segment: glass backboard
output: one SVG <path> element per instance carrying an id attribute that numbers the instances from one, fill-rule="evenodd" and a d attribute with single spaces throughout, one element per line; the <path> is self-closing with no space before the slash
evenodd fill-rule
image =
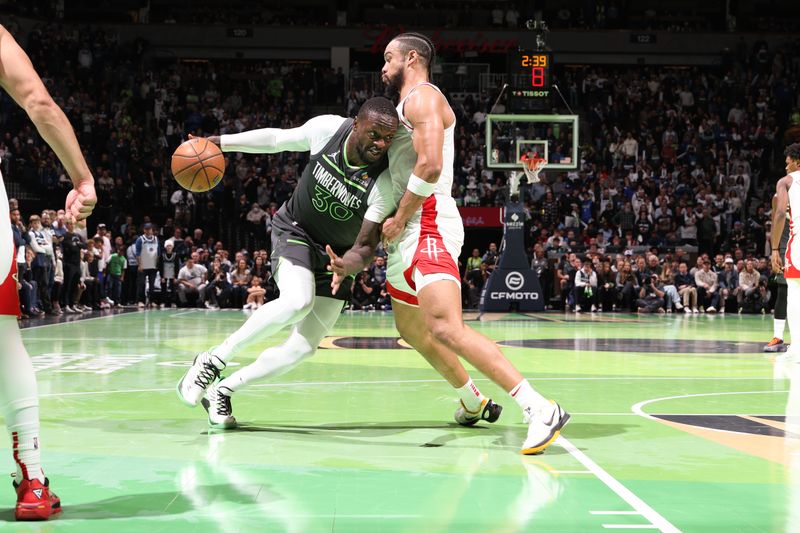
<path id="1" fill-rule="evenodd" d="M 513 114 L 491 114 L 486 116 L 486 167 L 492 169 L 522 169 L 521 157 L 534 153 L 547 161 L 545 169 L 577 169 L 578 163 L 579 120 L 578 115 L 535 115 Z"/>

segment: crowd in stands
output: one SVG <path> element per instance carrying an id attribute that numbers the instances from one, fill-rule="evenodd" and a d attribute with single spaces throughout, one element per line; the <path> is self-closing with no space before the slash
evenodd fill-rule
<path id="1" fill-rule="evenodd" d="M 183 237 L 183 230 L 170 224 L 160 227 L 146 221 L 139 233 L 129 220 L 118 233 L 111 232 L 104 223 L 98 224 L 94 235 L 89 235 L 86 226 L 79 227 L 64 218 L 64 211 L 43 210 L 40 214 L 31 214 L 23 223 L 18 200 L 10 199 L 11 223 L 17 255 L 17 264 L 22 318 L 86 312 L 114 307 L 153 308 L 199 307 L 210 309 L 231 308 L 254 310 L 278 296 L 278 290 L 272 278 L 270 257 L 266 248 L 250 251 L 243 249 L 231 255 L 219 240 L 203 246 L 202 230 L 197 228 L 193 237 Z M 390 310 L 391 304 L 386 289 L 386 255 L 380 250 L 374 262 L 355 277 L 349 308 L 355 310 Z"/>
<path id="2" fill-rule="evenodd" d="M 760 309 L 752 300 L 757 294 L 766 306 L 774 292 L 768 290 L 767 241 L 775 181 L 783 174 L 784 144 L 798 140 L 791 126 L 799 124 L 797 75 L 800 70 L 797 43 L 780 50 L 771 50 L 761 41 L 716 72 L 710 69 L 588 68 L 568 72 L 567 95 L 574 107 L 583 108 L 589 141 L 582 146 L 579 169 L 567 173 L 543 172 L 543 182 L 523 187 L 528 218 L 529 255 L 544 281 L 546 295 L 557 299 L 556 306 L 589 309 L 600 306 L 596 298 L 609 298 L 603 307 L 639 310 L 638 302 L 650 289 L 636 263 L 657 261 L 664 311 L 684 305 L 671 288 L 682 289 L 672 278 L 685 260 L 691 276 L 703 265 L 696 258 L 710 260 L 717 275 L 730 257 L 734 274 L 718 284 L 728 297 L 709 289 L 716 297 L 708 301 L 705 289 L 695 277 L 699 300 L 697 308 L 719 310 L 723 300 L 727 309 Z M 453 195 L 464 205 L 503 205 L 509 197 L 504 175 L 485 168 L 482 125 L 491 97 L 477 103 L 468 98 L 457 109 L 460 127 Z M 601 280 L 599 289 L 585 289 L 591 301 L 577 302 L 574 287 L 586 285 L 584 278 L 575 279 L 583 261 Z M 744 275 L 749 260 L 760 274 L 759 283 L 731 278 Z M 621 283 L 616 277 L 620 269 L 629 271 Z M 480 276 L 471 273 L 465 272 L 465 279 L 475 278 L 479 287 Z M 552 146 L 565 140 L 550 138 Z"/>
<path id="3" fill-rule="evenodd" d="M 14 222 L 26 244 L 18 259 L 30 273 L 22 277 L 26 313 L 117 304 L 148 305 L 257 306 L 275 296 L 269 272 L 271 216 L 291 194 L 307 155 L 288 153 L 273 155 L 227 154 L 223 183 L 208 194 L 194 195 L 177 187 L 167 165 L 171 152 L 189 134 L 231 133 L 259 127 L 293 127 L 309 118 L 314 104 L 340 101 L 344 111 L 352 115 L 369 95 L 365 90 L 344 99 L 342 79 L 329 72 L 321 78 L 312 66 L 262 62 L 220 62 L 152 64 L 144 42 L 119 43 L 113 34 L 90 28 L 71 32 L 43 23 L 23 41 L 53 95 L 72 122 L 97 181 L 98 205 L 91 223 L 92 239 L 79 228 L 69 229 L 51 208 L 70 185 L 64 171 L 20 110 L 6 95 L 0 96 L 0 155 L 4 177 L 22 192 L 38 191 L 51 203 L 36 208 L 20 205 L 25 215 Z M 684 295 L 693 293 L 673 279 L 684 259 L 697 289 L 698 308 L 721 310 L 721 301 L 707 303 L 709 293 L 733 308 L 755 309 L 741 293 L 768 301 L 771 294 L 764 267 L 772 185 L 781 172 L 785 128 L 800 121 L 796 80 L 800 65 L 797 45 L 773 51 L 763 41 L 737 53 L 720 69 L 583 68 L 565 72 L 565 95 L 585 119 L 580 168 L 568 173 L 543 172 L 544 182 L 524 187 L 530 256 L 555 307 L 636 309 L 651 289 L 639 270 L 639 257 L 648 265 L 656 256 L 665 309 L 684 306 Z M 482 126 L 495 95 L 487 94 L 451 102 L 459 118 L 453 195 L 462 205 L 503 205 L 509 197 L 504 174 L 485 169 Z M 355 280 L 353 309 L 386 309 L 390 304 L 385 292 L 385 259 L 380 258 Z M 731 257 L 739 289 L 725 282 L 726 297 L 697 283 L 698 257 L 712 259 L 714 273 Z M 474 305 L 493 262 L 469 258 L 463 263 L 465 305 Z M 602 284 L 586 298 L 580 262 L 587 262 Z M 750 259 L 761 276 L 757 291 L 739 279 Z M 52 252 L 41 251 L 38 223 L 51 236 Z M 140 256 L 156 245 L 155 259 L 139 268 Z"/>
<path id="4" fill-rule="evenodd" d="M 543 6 L 521 1 L 477 1 L 464 4 L 416 1 L 407 3 L 383 0 L 366 0 L 348 3 L 346 9 L 336 1 L 317 5 L 312 9 L 304 5 L 246 2 L 242 0 L 191 4 L 183 2 L 97 2 L 93 0 L 34 0 L 27 2 L 9 2 L 4 7 L 7 13 L 52 20 L 84 22 L 89 15 L 94 21 L 110 23 L 275 26 L 289 27 L 364 26 L 390 24 L 411 24 L 423 28 L 440 27 L 488 29 L 524 27 L 525 22 L 540 13 L 553 29 L 611 29 L 684 31 L 794 31 L 797 21 L 791 10 L 761 9 L 758 13 L 737 16 L 736 5 L 728 14 L 717 5 L 676 6 L 608 0 L 568 2 Z M 414 11 L 415 17 L 398 19 L 397 11 Z"/>

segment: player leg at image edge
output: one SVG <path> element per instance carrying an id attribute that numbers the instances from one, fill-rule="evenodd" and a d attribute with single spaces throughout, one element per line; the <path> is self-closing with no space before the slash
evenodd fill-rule
<path id="1" fill-rule="evenodd" d="M 22 521 L 45 520 L 62 510 L 60 500 L 49 488 L 49 481 L 44 475 L 41 464 L 38 392 L 34 369 L 23 343 L 17 321 L 19 305 L 15 262 L 11 254 L 11 267 L 0 286 L 0 337 L 4 342 L 5 349 L 0 356 L 0 404 L 12 445 L 12 453 L 16 467 L 13 484 L 17 497 L 15 518 Z"/>
<path id="2" fill-rule="evenodd" d="M 788 288 L 785 280 L 778 280 L 777 285 L 777 296 L 774 310 L 773 325 L 773 339 L 764 347 L 763 351 L 768 353 L 785 352 L 787 349 L 787 344 L 784 343 L 784 337 L 787 314 L 787 296 Z"/>

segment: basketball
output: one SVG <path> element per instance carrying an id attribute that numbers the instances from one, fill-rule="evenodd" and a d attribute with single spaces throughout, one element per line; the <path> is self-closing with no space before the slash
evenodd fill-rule
<path id="1" fill-rule="evenodd" d="M 204 138 L 195 138 L 183 142 L 174 152 L 171 159 L 171 171 L 176 181 L 184 188 L 192 192 L 205 192 L 216 186 L 223 176 L 225 164 L 223 154 L 217 145 Z"/>

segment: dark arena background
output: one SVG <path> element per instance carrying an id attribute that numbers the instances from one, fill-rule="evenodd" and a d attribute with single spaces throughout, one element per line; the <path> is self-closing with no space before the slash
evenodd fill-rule
<path id="1" fill-rule="evenodd" d="M 64 211 L 71 177 L 25 111 L 5 92 L 0 92 L 0 169 L 8 196 L 18 272 L 19 328 L 38 380 L 42 463 L 64 509 L 41 526 L 15 524 L 12 478 L 0 493 L 0 529 L 12 531 L 171 531 L 403 532 L 660 530 L 665 531 L 800 531 L 800 367 L 790 346 L 789 328 L 774 318 L 783 279 L 770 268 L 772 201 L 777 180 L 787 174 L 784 149 L 800 139 L 800 2 L 773 0 L 559 0 L 485 1 L 299 0 L 290 2 L 139 0 L 0 1 L 0 22 L 28 55 L 53 99 L 68 118 L 95 182 L 97 204 L 87 221 L 68 229 Z M 388 245 L 380 244 L 369 266 L 344 281 L 353 294 L 315 354 L 294 368 L 236 393 L 234 405 L 238 428 L 211 427 L 202 407 L 186 408 L 175 395 L 176 384 L 193 362 L 281 296 L 274 277 L 277 211 L 293 194 L 310 152 L 246 153 L 224 150 L 225 172 L 209 192 L 188 192 L 172 178 L 171 156 L 189 136 L 207 138 L 263 128 L 293 129 L 322 114 L 355 117 L 366 100 L 387 93 L 382 74 L 387 46 L 403 32 L 421 32 L 437 48 L 429 73 L 456 115 L 452 191 L 466 231 L 458 263 L 464 323 L 493 342 L 541 395 L 558 401 L 572 419 L 542 455 L 519 454 L 528 427 L 513 397 L 462 358 L 475 386 L 505 409 L 497 422 L 464 427 L 453 418 L 460 396 L 399 333 L 386 283 Z M 242 369 L 295 333 L 273 329 L 235 354 L 221 377 Z M 0 471 L 16 469 L 11 440 L 1 438 Z M 155 266 L 139 268 L 143 246 L 158 248 Z M 201 278 L 177 282 L 188 263 L 203 267 Z M 531 157 L 544 159 L 538 173 L 529 168 Z"/>

